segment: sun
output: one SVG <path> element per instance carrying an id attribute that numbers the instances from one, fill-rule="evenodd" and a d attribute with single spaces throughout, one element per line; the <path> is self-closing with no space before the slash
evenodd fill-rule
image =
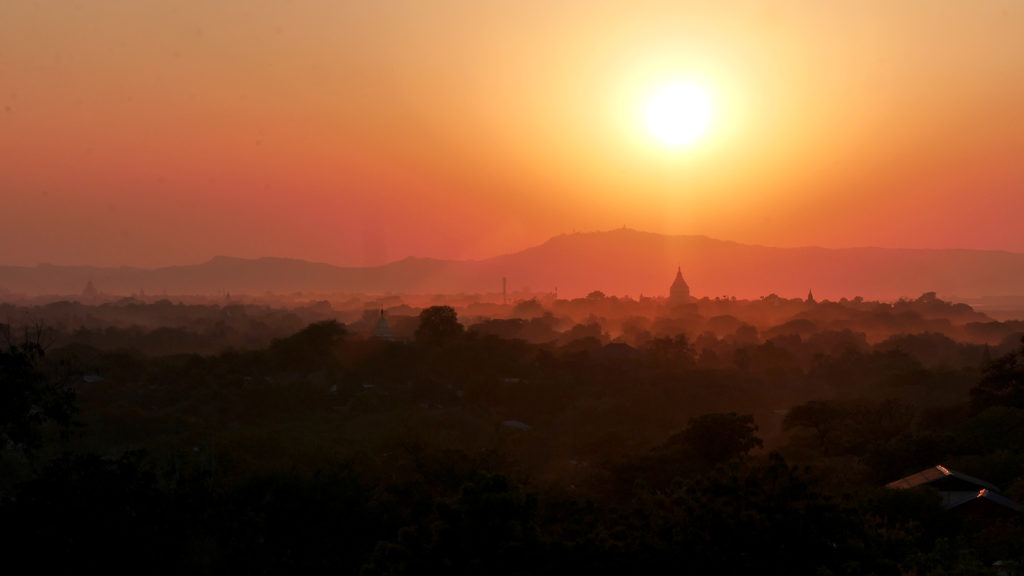
<path id="1" fill-rule="evenodd" d="M 700 87 L 692 84 L 680 83 L 666 86 L 654 94 L 648 102 L 646 110 L 646 124 L 651 133 L 664 144 L 671 147 L 683 147 L 694 143 L 706 132 L 711 120 L 711 102 L 707 92 Z"/>

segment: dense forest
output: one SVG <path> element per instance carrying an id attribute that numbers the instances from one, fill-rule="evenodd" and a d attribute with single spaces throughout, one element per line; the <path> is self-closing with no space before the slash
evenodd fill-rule
<path id="1" fill-rule="evenodd" d="M 95 568 L 163 573 L 266 573 L 327 571 L 368 574 L 462 573 L 467 574 L 646 573 L 944 574 L 1016 573 L 1024 561 L 1024 517 L 1014 503 L 1024 501 L 1024 322 L 997 322 L 965 305 L 942 301 L 932 293 L 897 302 L 764 298 L 750 302 L 721 297 L 674 304 L 662 298 L 619 299 L 596 292 L 580 299 L 531 298 L 504 305 L 443 296 L 414 307 L 395 297 L 277 306 L 242 299 L 188 303 L 132 298 L 0 307 L 0 499 L 8 556 L 45 571 Z M 958 514 L 935 488 L 895 490 L 885 484 L 938 465 L 985 480 L 1009 503 L 1004 514 Z"/>

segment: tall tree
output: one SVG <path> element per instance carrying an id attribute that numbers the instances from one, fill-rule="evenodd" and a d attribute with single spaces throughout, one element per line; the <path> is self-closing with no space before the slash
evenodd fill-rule
<path id="1" fill-rule="evenodd" d="M 0 350 L 0 449 L 12 447 L 28 451 L 38 448 L 43 440 L 42 430 L 45 424 L 55 423 L 63 437 L 68 434 L 75 409 L 75 394 L 69 383 L 55 378 L 48 378 L 40 367 L 46 349 L 40 339 L 30 337 L 28 330 L 21 342 L 14 344 L 9 326 L 0 324 L 0 332 L 7 336 L 7 346 Z"/>
<path id="2" fill-rule="evenodd" d="M 1007 406 L 1017 408 L 1024 408 L 1024 338 L 1023 336 L 1021 349 L 991 361 L 985 368 L 982 379 L 976 387 L 971 390 L 971 399 L 974 408 L 979 411 L 992 406 Z"/>
<path id="3" fill-rule="evenodd" d="M 464 326 L 458 322 L 456 311 L 451 306 L 432 306 L 423 310 L 420 315 L 420 323 L 415 332 L 415 336 L 417 343 L 428 345 L 444 345 L 457 339 L 464 333 Z"/>

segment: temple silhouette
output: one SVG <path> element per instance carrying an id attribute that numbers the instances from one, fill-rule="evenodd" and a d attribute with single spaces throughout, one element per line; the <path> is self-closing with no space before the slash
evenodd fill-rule
<path id="1" fill-rule="evenodd" d="M 674 305 L 679 304 L 685 304 L 691 302 L 692 298 L 690 294 L 690 289 L 682 275 L 681 266 L 677 268 L 677 273 L 670 287 L 669 294 L 669 302 Z"/>

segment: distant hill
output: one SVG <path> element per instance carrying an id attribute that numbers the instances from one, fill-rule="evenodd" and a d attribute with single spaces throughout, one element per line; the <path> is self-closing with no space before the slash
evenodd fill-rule
<path id="1" fill-rule="evenodd" d="M 610 294 L 666 295 L 677 265 L 681 268 L 694 296 L 734 295 L 740 298 L 753 298 L 773 293 L 787 297 L 804 297 L 810 289 L 819 297 L 862 296 L 866 298 L 895 299 L 901 297 L 916 297 L 926 291 L 936 291 L 940 296 L 977 297 L 1024 294 L 1024 254 L 996 251 L 964 250 L 920 250 L 873 248 L 830 249 L 820 248 L 777 248 L 739 244 L 700 236 L 664 235 L 624 229 L 611 231 L 558 236 L 537 247 L 486 261 L 488 265 L 504 271 L 511 285 L 529 284 L 535 289 L 559 288 L 559 292 L 570 296 L 598 289 Z"/>
<path id="2" fill-rule="evenodd" d="M 804 297 L 811 288 L 819 298 L 854 297 L 889 299 L 918 296 L 925 291 L 935 291 L 942 297 L 978 298 L 1024 294 L 1024 254 L 996 251 L 962 250 L 912 250 L 873 248 L 830 249 L 820 248 L 777 248 L 739 244 L 700 236 L 664 235 L 622 229 L 614 231 L 560 235 L 540 245 L 519 252 L 477 261 L 457 261 L 411 258 L 376 267 L 340 267 L 294 259 L 272 258 L 248 259 L 217 257 L 202 264 L 151 269 L 40 265 L 35 267 L 0 266 L 0 292 L 31 294 L 79 294 L 90 279 L 100 291 L 110 294 L 153 293 L 186 294 L 289 292 L 356 293 L 465 293 L 501 291 L 501 277 L 508 277 L 510 290 L 556 291 L 562 297 L 577 297 L 598 289 L 609 295 L 664 296 L 679 265 L 695 296 L 754 298 L 772 293 L 787 297 Z"/>

